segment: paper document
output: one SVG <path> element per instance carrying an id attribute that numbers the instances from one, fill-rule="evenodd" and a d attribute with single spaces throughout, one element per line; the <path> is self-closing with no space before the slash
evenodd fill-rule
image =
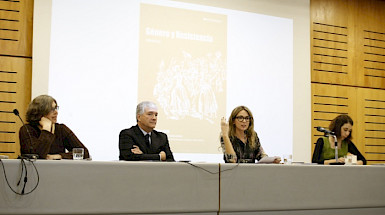
<path id="1" fill-rule="evenodd" d="M 275 159 L 282 159 L 278 156 L 270 157 L 265 156 L 267 157 L 264 157 L 257 162 L 260 163 L 273 163 Z"/>

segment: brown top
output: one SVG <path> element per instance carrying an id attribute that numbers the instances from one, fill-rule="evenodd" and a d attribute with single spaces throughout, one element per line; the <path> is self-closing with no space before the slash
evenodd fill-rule
<path id="1" fill-rule="evenodd" d="M 34 126 L 27 124 L 21 127 L 19 132 L 19 136 L 21 148 L 21 154 L 37 154 L 41 159 L 45 159 L 47 156 L 47 154 L 60 154 L 63 159 L 72 159 L 72 148 L 84 148 L 84 158 L 89 158 L 89 154 L 88 150 L 80 141 L 76 136 L 66 125 L 62 124 L 55 123 L 55 130 L 54 134 L 45 130 L 40 130 L 38 126 Z M 65 148 L 70 152 L 66 153 Z"/>

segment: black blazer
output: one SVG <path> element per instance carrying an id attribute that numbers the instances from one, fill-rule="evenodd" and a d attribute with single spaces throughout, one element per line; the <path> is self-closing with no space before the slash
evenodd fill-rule
<path id="1" fill-rule="evenodd" d="M 153 160 L 160 161 L 159 153 L 163 150 L 166 154 L 166 161 L 174 161 L 174 158 L 170 148 L 167 135 L 161 132 L 154 130 L 151 133 L 151 144 L 149 148 L 145 142 L 145 137 L 140 129 L 138 125 L 132 127 L 131 128 L 122 130 L 119 135 L 119 148 L 120 152 L 119 159 L 122 160 L 134 161 L 143 160 Z M 133 145 L 137 145 L 144 154 L 135 154 L 131 152 L 131 149 L 134 148 Z"/>

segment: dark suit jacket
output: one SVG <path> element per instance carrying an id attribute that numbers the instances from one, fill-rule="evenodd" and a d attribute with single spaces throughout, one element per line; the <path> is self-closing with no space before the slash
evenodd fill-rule
<path id="1" fill-rule="evenodd" d="M 166 154 L 166 161 L 174 161 L 173 155 L 170 149 L 168 139 L 166 134 L 153 130 L 151 133 L 151 144 L 149 148 L 145 142 L 145 138 L 143 134 L 138 125 L 137 125 L 127 129 L 125 129 L 120 132 L 119 139 L 119 148 L 120 152 L 119 159 L 122 160 L 134 161 L 143 160 L 155 160 L 159 161 L 160 159 L 159 153 L 163 150 Z M 131 152 L 133 145 L 137 145 L 144 154 L 135 154 Z"/>

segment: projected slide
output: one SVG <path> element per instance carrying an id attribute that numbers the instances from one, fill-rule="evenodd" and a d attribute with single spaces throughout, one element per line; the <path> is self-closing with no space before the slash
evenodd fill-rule
<path id="1" fill-rule="evenodd" d="M 155 0 L 132 0 L 128 1 L 114 0 L 52 0 L 52 14 L 50 38 L 49 73 L 49 86 L 48 93 L 57 99 L 60 109 L 58 121 L 69 126 L 88 148 L 94 160 L 117 160 L 119 155 L 118 143 L 119 132 L 136 124 L 135 108 L 138 102 L 149 100 L 155 102 L 159 109 L 158 121 L 156 129 L 168 135 L 171 148 L 174 153 L 209 154 L 217 156 L 222 161 L 219 139 L 220 131 L 220 117 L 230 117 L 230 113 L 236 106 L 244 105 L 250 108 L 254 115 L 255 128 L 266 152 L 271 156 L 289 154 L 292 150 L 293 128 L 293 21 L 290 19 L 227 9 L 171 1 Z"/>
<path id="2" fill-rule="evenodd" d="M 138 73 L 138 102 L 148 100 L 157 102 L 159 109 L 159 121 L 164 121 L 162 130 L 167 130 L 169 140 L 176 147 L 184 148 L 186 144 L 202 144 L 216 141 L 210 133 L 201 133 L 200 130 L 210 130 L 214 123 L 218 124 L 220 117 L 226 115 L 226 79 L 227 19 L 224 15 L 146 4 L 140 4 L 140 11 L 139 66 Z"/>

